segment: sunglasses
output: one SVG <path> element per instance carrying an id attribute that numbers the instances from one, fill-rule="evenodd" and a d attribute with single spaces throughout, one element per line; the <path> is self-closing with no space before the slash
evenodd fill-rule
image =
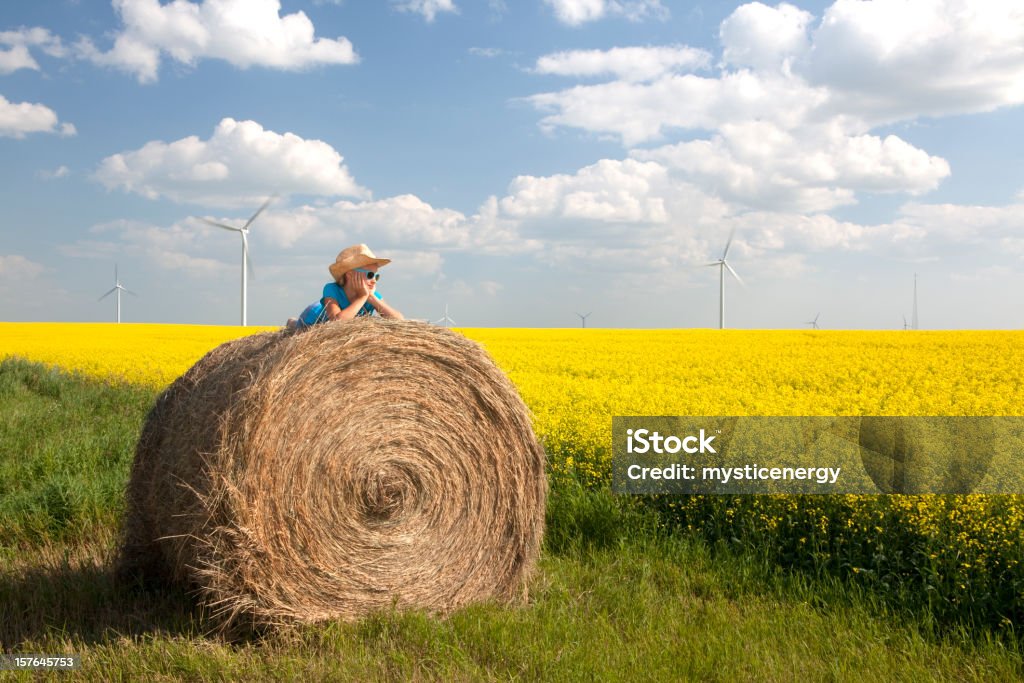
<path id="1" fill-rule="evenodd" d="M 363 269 L 356 268 L 352 270 L 359 272 L 366 273 L 367 280 L 372 280 L 379 281 L 380 277 L 380 273 L 373 272 Z"/>

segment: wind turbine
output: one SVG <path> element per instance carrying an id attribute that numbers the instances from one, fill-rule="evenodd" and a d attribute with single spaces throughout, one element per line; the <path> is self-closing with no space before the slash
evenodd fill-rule
<path id="1" fill-rule="evenodd" d="M 225 225 L 201 216 L 201 220 L 213 226 L 240 233 L 242 240 L 241 292 L 241 326 L 247 326 L 247 275 L 254 275 L 249 257 L 248 240 L 249 228 L 256 219 L 277 196 L 272 194 L 260 207 L 241 228 Z"/>
<path id="2" fill-rule="evenodd" d="M 588 312 L 587 314 L 581 314 L 577 312 L 576 314 L 581 320 L 581 327 L 584 328 L 586 327 L 586 318 L 590 316 L 592 312 Z"/>
<path id="3" fill-rule="evenodd" d="M 819 312 L 812 321 L 806 322 L 805 324 L 811 325 L 813 330 L 814 329 L 820 329 L 818 324 L 818 320 L 820 316 L 820 312 Z"/>
<path id="4" fill-rule="evenodd" d="M 121 323 L 121 292 L 123 291 L 133 295 L 137 295 L 123 286 L 119 281 L 117 265 L 115 263 L 115 286 L 110 290 L 99 298 L 98 301 L 99 301 L 116 292 L 116 322 Z"/>
<path id="5" fill-rule="evenodd" d="M 745 284 L 733 268 L 727 263 L 727 255 L 734 236 L 735 228 L 731 232 L 721 258 L 717 261 L 705 265 L 709 267 L 714 266 L 718 266 L 720 271 L 720 329 L 724 329 L 725 303 L 725 270 L 727 269 L 741 285 Z"/>
<path id="6" fill-rule="evenodd" d="M 908 325 L 907 320 L 905 315 L 903 315 L 903 329 L 905 332 L 908 328 Z"/>
<path id="7" fill-rule="evenodd" d="M 451 325 L 456 325 L 455 321 L 449 317 L 448 312 L 448 305 L 446 302 L 444 310 L 444 316 L 438 320 L 432 321 L 435 324 L 443 324 L 446 329 Z"/>

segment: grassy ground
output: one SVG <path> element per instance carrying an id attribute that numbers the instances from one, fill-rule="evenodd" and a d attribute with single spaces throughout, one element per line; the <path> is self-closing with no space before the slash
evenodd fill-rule
<path id="1" fill-rule="evenodd" d="M 663 532 L 650 512 L 602 491 L 586 491 L 570 481 L 556 483 L 552 490 L 546 547 L 529 603 L 513 608 L 484 604 L 441 619 L 422 614 L 380 614 L 355 624 L 327 624 L 230 642 L 208 633 L 187 595 L 176 589 L 137 593 L 118 584 L 110 572 L 123 486 L 140 425 L 154 394 L 150 391 L 78 380 L 28 364 L 8 361 L 0 364 L 0 644 L 5 652 L 82 655 L 82 676 L 91 680 L 246 679 L 259 680 L 508 679 L 817 680 L 1019 680 L 1024 673 L 1019 644 L 981 632 L 936 630 L 925 615 L 894 613 L 876 597 L 841 582 L 781 574 L 752 556 L 712 550 L 695 538 Z"/>

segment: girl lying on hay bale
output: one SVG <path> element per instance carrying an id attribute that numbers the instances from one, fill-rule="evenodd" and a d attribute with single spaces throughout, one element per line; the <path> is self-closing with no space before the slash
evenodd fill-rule
<path id="1" fill-rule="evenodd" d="M 376 285 L 380 278 L 379 268 L 389 263 L 391 259 L 377 258 L 364 243 L 345 248 L 328 268 L 335 281 L 325 284 L 321 299 L 305 308 L 298 318 L 290 318 L 285 325 L 288 330 L 303 330 L 323 322 L 337 320 L 348 320 L 377 313 L 382 317 L 402 320 L 403 316 L 398 310 L 387 304 L 376 290 Z"/>

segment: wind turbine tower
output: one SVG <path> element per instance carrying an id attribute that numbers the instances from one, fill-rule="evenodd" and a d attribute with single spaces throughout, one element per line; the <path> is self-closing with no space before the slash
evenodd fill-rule
<path id="1" fill-rule="evenodd" d="M 734 237 L 735 229 L 733 229 L 725 247 L 721 258 L 714 262 L 706 264 L 707 267 L 718 266 L 720 271 L 720 329 L 724 329 L 725 307 L 725 273 L 726 269 L 730 272 L 733 277 L 743 286 L 743 281 L 733 268 L 727 263 L 727 255 Z"/>
<path id="2" fill-rule="evenodd" d="M 249 258 L 248 241 L 249 228 L 256 219 L 277 196 L 269 197 L 241 228 L 227 225 L 213 221 L 204 217 L 200 219 L 213 226 L 227 230 L 237 232 L 241 235 L 242 243 L 241 286 L 241 326 L 247 326 L 247 276 L 252 274 L 252 266 Z"/>
<path id="3" fill-rule="evenodd" d="M 121 292 L 123 291 L 133 295 L 137 295 L 129 290 L 128 290 L 120 283 L 118 275 L 118 269 L 115 263 L 115 286 L 99 298 L 98 302 L 110 295 L 116 293 L 116 323 L 121 323 Z"/>
<path id="4" fill-rule="evenodd" d="M 587 314 L 581 314 L 577 312 L 576 314 L 581 320 L 581 328 L 586 328 L 586 319 L 590 316 L 592 312 L 588 312 Z"/>
<path id="5" fill-rule="evenodd" d="M 914 277 L 914 294 L 912 318 L 912 330 L 919 330 L 918 312 L 917 295 L 917 275 L 915 272 Z"/>

